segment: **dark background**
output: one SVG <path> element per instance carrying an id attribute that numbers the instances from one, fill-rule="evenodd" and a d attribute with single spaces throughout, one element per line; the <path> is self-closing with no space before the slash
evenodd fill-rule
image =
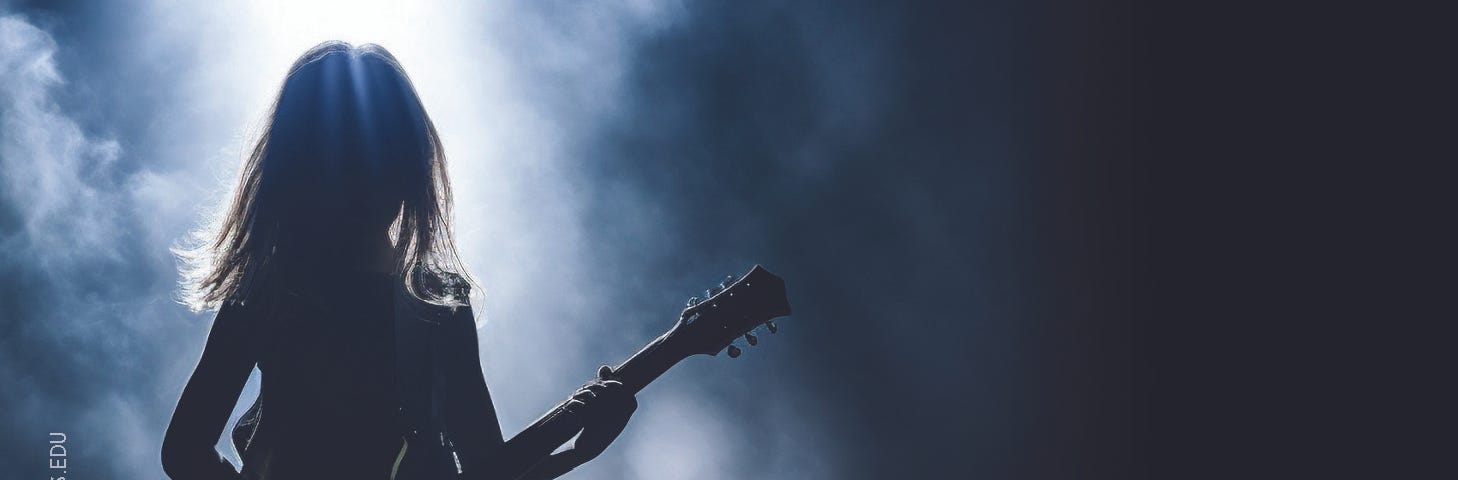
<path id="1" fill-rule="evenodd" d="M 816 404 L 833 421 L 845 475 L 870 478 L 1118 478 L 1136 474 L 1144 397 L 1134 389 L 1133 280 L 1138 260 L 1134 182 L 1127 12 L 1118 2 L 1097 6 L 1046 2 L 900 4 L 846 2 L 833 7 L 780 5 L 804 23 L 788 24 L 756 8 L 730 3 L 696 12 L 695 27 L 645 44 L 643 55 L 659 62 L 633 73 L 642 107 L 636 117 L 606 130 L 603 143 L 624 159 L 599 171 L 603 182 L 649 192 L 654 203 L 676 205 L 668 224 L 685 226 L 682 241 L 714 252 L 749 242 L 765 245 L 766 263 L 790 272 L 797 309 L 818 321 L 810 344 L 794 352 L 804 382 L 818 393 Z M 813 89 L 816 55 L 854 63 L 859 56 L 878 56 L 874 74 L 887 89 L 870 131 L 816 132 L 842 111 L 817 109 L 816 101 L 838 94 Z M 785 139 L 809 134 L 833 136 L 816 154 L 841 159 L 834 166 L 798 165 L 821 179 L 801 188 L 782 148 Z M 685 260 L 646 252 L 643 260 L 673 273 Z M 687 111 L 654 111 L 653 105 L 691 104 Z M 794 38 L 806 38 L 818 51 L 803 51 Z M 664 167 L 656 152 L 680 162 Z"/>

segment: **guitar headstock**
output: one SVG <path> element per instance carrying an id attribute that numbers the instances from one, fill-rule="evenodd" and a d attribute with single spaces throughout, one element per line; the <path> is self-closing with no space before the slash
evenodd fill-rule
<path id="1" fill-rule="evenodd" d="M 751 345 L 756 345 L 759 339 L 752 332 L 763 325 L 773 334 L 778 329 L 771 319 L 791 314 L 783 279 L 757 265 L 736 280 L 732 275 L 722 283 L 706 291 L 703 298 L 692 297 L 667 341 L 674 343 L 676 347 L 690 354 L 716 355 L 727 348 L 731 357 L 737 357 L 740 351 L 731 342 L 742 337 Z"/>

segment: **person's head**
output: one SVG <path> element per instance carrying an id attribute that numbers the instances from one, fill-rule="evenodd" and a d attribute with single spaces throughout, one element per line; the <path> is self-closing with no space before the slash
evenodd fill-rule
<path id="1" fill-rule="evenodd" d="M 296 284 L 323 280 L 340 269 L 359 268 L 384 249 L 394 272 L 402 274 L 412 295 L 432 303 L 452 305 L 462 301 L 449 286 L 465 276 L 455 251 L 448 222 L 451 200 L 444 155 L 438 135 L 405 71 L 386 49 L 370 44 L 357 47 L 341 42 L 325 42 L 307 51 L 292 65 L 267 119 L 262 135 L 247 157 L 226 210 L 205 230 L 196 248 L 179 252 L 184 260 L 183 300 L 196 310 L 215 308 L 225 301 L 249 299 L 263 284 L 282 279 Z"/>

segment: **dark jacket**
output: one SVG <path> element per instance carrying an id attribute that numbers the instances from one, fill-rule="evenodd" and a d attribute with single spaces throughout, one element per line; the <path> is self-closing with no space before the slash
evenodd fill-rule
<path id="1" fill-rule="evenodd" d="M 480 367 L 474 318 L 469 306 L 452 308 L 424 304 L 405 293 L 398 275 L 358 274 L 329 285 L 312 287 L 308 295 L 285 289 L 246 304 L 229 303 L 222 308 L 215 319 L 202 357 L 178 404 L 163 447 L 163 467 L 174 480 L 237 478 L 275 480 L 327 478 L 432 480 L 444 478 L 498 478 L 491 472 L 520 472 L 531 466 L 514 464 L 536 460 L 508 454 Z M 254 365 L 261 371 L 262 386 L 258 400 L 233 433 L 233 441 L 244 463 L 240 474 L 213 448 Z"/>

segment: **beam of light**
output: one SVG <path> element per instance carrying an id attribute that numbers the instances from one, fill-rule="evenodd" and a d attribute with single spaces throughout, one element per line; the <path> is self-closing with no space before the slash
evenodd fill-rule
<path id="1" fill-rule="evenodd" d="M 439 19 L 428 17 L 424 2 L 406 2 L 379 0 L 347 1 L 327 0 L 293 1 L 287 0 L 264 0 L 248 3 L 256 23 L 263 27 L 272 40 L 285 47 L 316 43 L 326 40 L 340 40 L 353 43 L 376 43 L 394 45 L 417 42 L 426 22 Z"/>
<path id="2" fill-rule="evenodd" d="M 206 86 L 190 94 L 195 101 L 224 103 L 206 123 L 213 129 L 232 130 L 257 123 L 294 57 L 325 39 L 378 44 L 390 50 L 404 66 L 438 129 L 447 153 L 456 200 L 455 227 L 463 259 L 485 288 L 484 316 L 493 320 L 481 329 L 482 359 L 505 433 L 510 436 L 588 377 L 596 364 L 618 361 L 648 338 L 639 327 L 622 321 L 651 321 L 668 317 L 624 312 L 607 320 L 601 312 L 622 310 L 611 289 L 594 289 L 602 274 L 582 268 L 584 256 L 595 253 L 582 232 L 584 198 L 572 186 L 583 181 L 577 165 L 594 159 L 572 157 L 575 146 L 615 104 L 626 61 L 625 44 L 634 36 L 654 29 L 665 10 L 653 2 L 543 10 L 519 5 L 419 2 L 272 1 L 226 4 L 189 13 L 158 9 L 154 23 L 194 22 L 197 36 L 218 52 L 199 59 L 195 73 Z M 619 452 L 654 451 L 683 439 L 673 431 L 664 435 L 624 436 Z M 239 134 L 229 155 L 214 156 L 210 170 L 233 172 L 249 137 Z M 632 468 L 643 472 L 652 465 L 630 466 L 607 458 L 581 469 L 587 474 Z M 643 408 L 638 415 L 644 425 L 658 425 L 653 416 L 687 409 L 665 404 L 661 409 Z M 680 459 L 680 467 L 705 473 L 710 459 Z M 551 109 L 558 101 L 572 106 L 568 117 Z M 697 435 L 694 442 L 706 451 L 718 450 Z M 634 225 L 650 226 L 653 222 L 632 213 Z M 694 401 L 679 395 L 662 400 L 677 404 Z M 257 392 L 256 377 L 244 393 L 246 400 Z M 234 421 L 248 405 L 244 401 L 234 410 Z"/>

